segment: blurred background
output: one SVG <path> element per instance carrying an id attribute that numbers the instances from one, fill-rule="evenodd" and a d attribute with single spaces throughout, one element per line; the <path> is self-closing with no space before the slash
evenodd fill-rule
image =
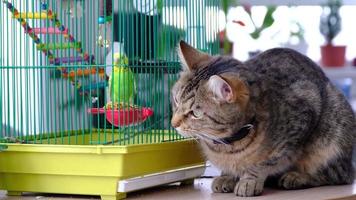
<path id="1" fill-rule="evenodd" d="M 356 110 L 356 41 L 354 38 L 356 34 L 355 22 L 356 16 L 356 0 L 251 0 L 224 0 L 222 8 L 219 14 L 219 27 L 220 49 L 220 54 L 231 55 L 238 59 L 243 61 L 265 50 L 275 47 L 285 47 L 294 49 L 309 57 L 321 66 L 328 76 L 343 92 Z"/>

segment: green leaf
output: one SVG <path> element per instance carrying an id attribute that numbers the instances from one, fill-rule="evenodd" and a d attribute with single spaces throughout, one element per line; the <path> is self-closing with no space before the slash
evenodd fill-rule
<path id="1" fill-rule="evenodd" d="M 271 26 L 274 22 L 273 14 L 276 9 L 276 7 L 274 6 L 269 6 L 268 8 L 267 6 L 267 11 L 263 20 L 261 27 L 255 27 L 255 31 L 249 35 L 254 39 L 258 39 L 259 38 L 262 31 Z M 253 23 L 253 20 L 251 16 L 250 14 L 250 18 Z"/>
<path id="2" fill-rule="evenodd" d="M 262 30 L 263 29 L 259 28 L 257 29 L 252 33 L 250 34 L 253 39 L 256 39 L 260 37 L 260 34 Z"/>
<path id="3" fill-rule="evenodd" d="M 229 39 L 225 39 L 224 42 L 224 47 L 223 45 L 224 50 L 224 54 L 229 54 L 231 52 L 232 48 L 232 43 L 227 40 Z"/>
<path id="4" fill-rule="evenodd" d="M 263 29 L 265 29 L 271 26 L 274 22 L 273 14 L 276 9 L 276 7 L 274 6 L 270 6 L 267 8 L 267 12 L 263 21 L 263 23 L 261 27 Z"/>
<path id="5" fill-rule="evenodd" d="M 222 3 L 222 8 L 224 13 L 227 14 L 228 8 L 229 8 L 230 0 L 223 0 Z"/>

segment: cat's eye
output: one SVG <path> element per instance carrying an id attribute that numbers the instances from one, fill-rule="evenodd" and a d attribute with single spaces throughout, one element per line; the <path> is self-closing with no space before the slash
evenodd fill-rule
<path id="1" fill-rule="evenodd" d="M 203 117 L 204 113 L 200 110 L 192 110 L 191 113 L 191 117 L 194 119 L 201 119 Z"/>

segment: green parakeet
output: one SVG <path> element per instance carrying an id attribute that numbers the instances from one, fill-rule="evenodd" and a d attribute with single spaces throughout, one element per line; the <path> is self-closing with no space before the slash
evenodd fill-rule
<path id="1" fill-rule="evenodd" d="M 119 53 L 115 53 L 114 56 L 114 62 L 112 74 L 110 75 L 108 84 L 110 97 L 113 104 L 118 103 L 132 104 L 133 99 L 136 92 L 136 86 L 134 73 L 132 72 L 128 66 L 128 59 L 126 55 L 123 55 Z"/>

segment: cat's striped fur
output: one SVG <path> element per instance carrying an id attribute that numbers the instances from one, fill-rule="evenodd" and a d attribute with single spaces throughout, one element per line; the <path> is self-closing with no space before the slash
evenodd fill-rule
<path id="1" fill-rule="evenodd" d="M 279 48 L 269 50 L 244 63 L 229 57 L 211 56 L 198 51 L 182 41 L 179 50 L 183 68 L 179 79 L 172 89 L 173 115 L 171 122 L 180 134 L 199 138 L 200 143 L 207 158 L 223 171 L 223 175 L 214 179 L 212 189 L 216 192 L 233 192 L 239 196 L 252 196 L 261 194 L 267 177 L 276 177 L 281 188 L 294 189 L 324 185 L 353 183 L 354 173 L 352 166 L 352 150 L 356 133 L 355 117 L 352 109 L 345 98 L 334 86 L 324 74 L 320 68 L 308 58 L 292 50 Z M 253 130 L 243 139 L 230 144 L 216 143 L 220 139 L 234 134 L 254 116 L 257 122 Z"/>

